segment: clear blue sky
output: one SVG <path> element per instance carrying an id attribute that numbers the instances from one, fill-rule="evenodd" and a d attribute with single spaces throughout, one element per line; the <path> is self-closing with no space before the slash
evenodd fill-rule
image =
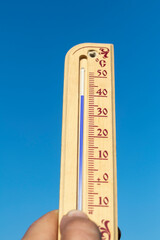
<path id="1" fill-rule="evenodd" d="M 160 90 L 160 2 L 155 0 L 150 1 L 138 0 L 131 1 L 123 0 L 106 0 L 100 1 L 88 0 L 77 1 L 70 0 L 66 1 L 34 0 L 16 1 L 7 0 L 0 3 L 0 224 L 1 228 L 0 235 L 0 240 L 15 240 L 20 239 L 30 224 L 48 211 L 58 208 L 59 200 L 59 191 L 62 107 L 64 60 L 66 52 L 74 45 L 85 42 L 108 43 L 113 43 L 115 47 L 116 106 L 117 152 L 118 180 L 118 200 L 119 226 L 122 231 L 122 240 L 147 240 L 159 238 L 160 194 L 160 155 L 159 151 L 160 121 Z"/>

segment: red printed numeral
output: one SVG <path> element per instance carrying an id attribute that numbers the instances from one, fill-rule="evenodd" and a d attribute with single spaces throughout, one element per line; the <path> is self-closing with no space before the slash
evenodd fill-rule
<path id="1" fill-rule="evenodd" d="M 107 173 L 104 173 L 103 175 L 103 179 L 107 182 L 109 177 Z"/>
<path id="2" fill-rule="evenodd" d="M 107 76 L 107 71 L 105 70 L 99 70 L 101 69 L 97 70 L 98 74 L 99 74 L 98 77 L 102 75 L 103 76 Z"/>
<path id="3" fill-rule="evenodd" d="M 99 154 L 99 158 L 103 158 L 101 157 L 107 158 L 108 157 L 108 153 L 105 149 L 105 151 L 101 151 L 100 149 Z"/>
<path id="4" fill-rule="evenodd" d="M 106 96 L 108 92 L 107 91 L 106 89 L 100 89 L 102 88 L 98 89 L 98 91 L 96 93 L 101 96 L 101 95 Z"/>
<path id="5" fill-rule="evenodd" d="M 97 108 L 98 112 L 98 115 L 105 115 L 106 116 L 108 112 L 109 111 L 105 108 Z"/>
<path id="6" fill-rule="evenodd" d="M 107 136 L 108 134 L 108 133 L 107 129 L 103 129 L 103 130 L 99 128 L 98 130 L 97 128 L 98 134 L 98 136 Z"/>
<path id="7" fill-rule="evenodd" d="M 102 198 L 104 197 L 99 197 L 99 205 L 104 205 L 102 204 L 107 205 L 108 205 L 109 201 L 110 200 L 106 197 Z"/>

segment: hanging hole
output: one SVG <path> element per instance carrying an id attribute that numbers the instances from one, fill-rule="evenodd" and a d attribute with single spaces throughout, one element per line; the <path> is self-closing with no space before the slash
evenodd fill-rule
<path id="1" fill-rule="evenodd" d="M 97 55 L 96 51 L 92 50 L 91 49 L 88 53 L 88 54 L 91 58 L 95 58 Z"/>

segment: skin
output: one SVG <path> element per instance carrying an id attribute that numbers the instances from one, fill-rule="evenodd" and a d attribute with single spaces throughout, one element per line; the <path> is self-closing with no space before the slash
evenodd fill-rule
<path id="1" fill-rule="evenodd" d="M 99 240 L 101 239 L 99 230 L 96 224 L 88 218 L 88 216 L 82 212 L 77 210 L 72 210 L 62 218 L 60 225 L 61 239 L 62 240 Z M 54 210 L 46 214 L 33 223 L 29 228 L 23 237 L 22 240 L 58 240 L 58 210 Z"/>

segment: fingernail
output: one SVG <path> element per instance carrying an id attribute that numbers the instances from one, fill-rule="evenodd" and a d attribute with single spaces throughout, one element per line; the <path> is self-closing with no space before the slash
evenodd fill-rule
<path id="1" fill-rule="evenodd" d="M 61 235 L 64 230 L 67 223 L 68 225 L 68 223 L 76 218 L 79 218 L 79 220 L 82 219 L 80 220 L 85 219 L 89 219 L 87 215 L 83 212 L 78 210 L 72 210 L 70 211 L 65 215 L 62 217 L 60 224 L 60 227 Z"/>
<path id="2" fill-rule="evenodd" d="M 70 211 L 65 215 L 70 217 L 74 216 L 88 218 L 88 216 L 83 212 L 79 210 L 72 210 Z"/>

